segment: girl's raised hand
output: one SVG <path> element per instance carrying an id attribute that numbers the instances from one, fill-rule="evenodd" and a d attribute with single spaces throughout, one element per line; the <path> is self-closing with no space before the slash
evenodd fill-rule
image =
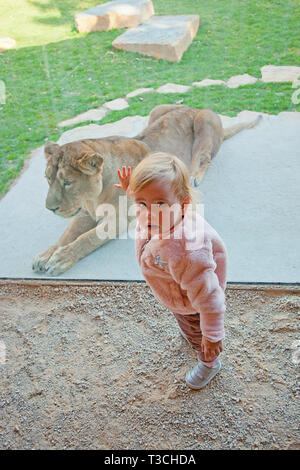
<path id="1" fill-rule="evenodd" d="M 119 180 L 121 184 L 114 184 L 115 187 L 122 190 L 126 192 L 129 186 L 131 171 L 131 167 L 129 167 L 123 166 L 122 169 L 122 174 L 120 169 L 117 170 Z"/>

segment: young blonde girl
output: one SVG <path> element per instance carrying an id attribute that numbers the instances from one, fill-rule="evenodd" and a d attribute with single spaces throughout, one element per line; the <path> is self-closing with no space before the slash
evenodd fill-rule
<path id="1" fill-rule="evenodd" d="M 224 326 L 226 275 L 226 265 L 227 255 L 225 245 L 218 234 L 196 210 L 195 191 L 191 188 L 188 170 L 184 163 L 175 156 L 164 153 L 154 153 L 142 160 L 131 173 L 131 168 L 118 170 L 119 184 L 115 184 L 116 187 L 125 191 L 127 195 L 133 198 L 137 208 L 137 222 L 135 247 L 138 261 L 145 279 L 157 300 L 172 312 L 178 322 L 181 333 L 198 353 L 198 363 L 186 375 L 186 382 L 189 387 L 196 389 L 202 388 L 217 374 L 221 367 L 219 356 L 222 351 L 222 341 L 225 335 Z"/>

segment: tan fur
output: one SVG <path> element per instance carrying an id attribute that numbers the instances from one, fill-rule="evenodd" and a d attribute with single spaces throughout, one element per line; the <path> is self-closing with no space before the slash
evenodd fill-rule
<path id="1" fill-rule="evenodd" d="M 49 189 L 46 201 L 46 208 L 63 217 L 73 217 L 68 228 L 55 245 L 35 257 L 32 268 L 38 272 L 46 272 L 52 275 L 58 275 L 73 266 L 76 262 L 107 242 L 110 238 L 100 239 L 98 229 L 107 225 L 107 218 L 102 223 L 96 209 L 106 204 L 112 204 L 116 211 L 116 235 L 119 236 L 127 225 L 127 212 L 119 214 L 119 197 L 122 192 L 113 186 L 117 182 L 117 169 L 124 165 L 134 167 L 146 156 L 153 152 L 160 151 L 174 154 L 183 160 L 188 167 L 196 185 L 198 185 L 225 138 L 229 138 L 242 129 L 252 127 L 248 124 L 239 124 L 226 129 L 225 134 L 219 116 L 211 110 L 207 109 L 200 110 L 184 106 L 170 105 L 159 105 L 152 110 L 147 128 L 133 139 L 115 136 L 101 139 L 88 139 L 70 143 L 60 146 L 51 142 L 45 146 L 45 156 L 47 163 L 46 174 L 49 184 Z"/>

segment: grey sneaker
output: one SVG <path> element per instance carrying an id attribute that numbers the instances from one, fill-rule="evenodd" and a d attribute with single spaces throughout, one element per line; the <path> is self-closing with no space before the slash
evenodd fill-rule
<path id="1" fill-rule="evenodd" d="M 212 368 L 204 365 L 202 362 L 198 362 L 194 368 L 187 372 L 186 377 L 186 382 L 189 387 L 193 389 L 201 389 L 211 381 L 214 376 L 218 373 L 221 368 L 221 361 L 219 360 L 216 366 Z"/>

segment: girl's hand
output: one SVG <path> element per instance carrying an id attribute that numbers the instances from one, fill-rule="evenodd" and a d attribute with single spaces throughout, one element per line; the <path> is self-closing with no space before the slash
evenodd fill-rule
<path id="1" fill-rule="evenodd" d="M 118 177 L 121 184 L 114 184 L 115 187 L 124 191 L 127 192 L 129 185 L 131 173 L 131 167 L 128 167 L 126 171 L 126 166 L 123 166 L 122 169 L 122 175 L 120 169 L 117 170 L 118 174 Z"/>
<path id="2" fill-rule="evenodd" d="M 222 340 L 221 340 L 217 342 L 213 342 L 209 341 L 206 337 L 202 336 L 202 352 L 204 353 L 205 361 L 211 361 L 223 351 L 222 344 Z"/>

